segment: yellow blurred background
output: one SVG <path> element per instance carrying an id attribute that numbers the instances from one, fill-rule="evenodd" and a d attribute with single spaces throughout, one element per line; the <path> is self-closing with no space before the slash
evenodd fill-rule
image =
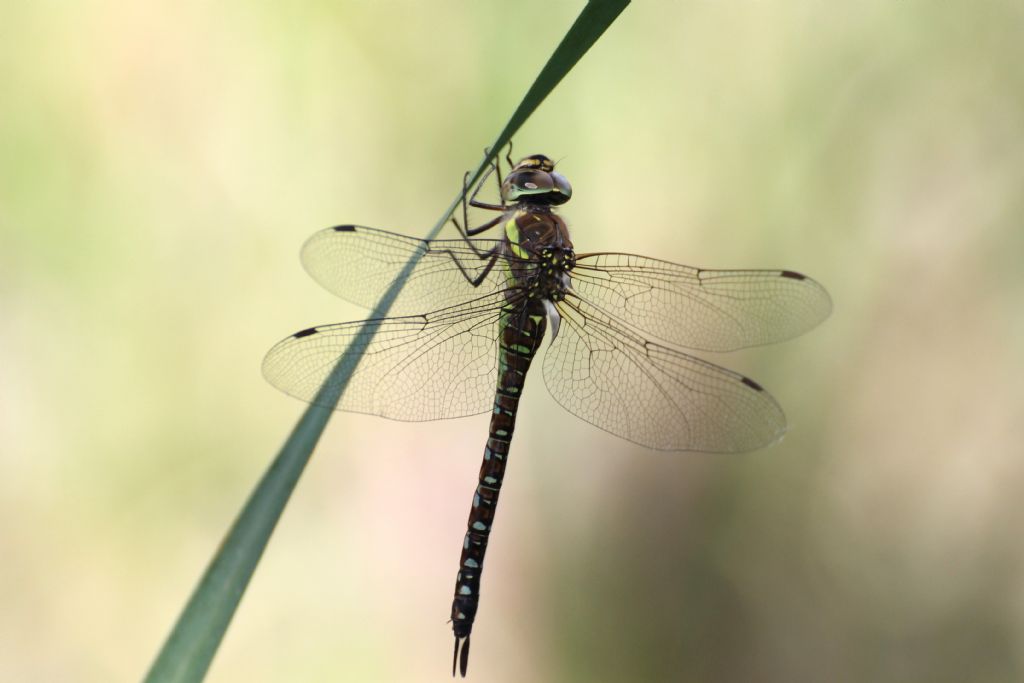
<path id="1" fill-rule="evenodd" d="M 806 272 L 829 288 L 836 309 L 825 325 L 796 341 L 712 359 L 755 377 L 776 395 L 791 421 L 787 439 L 767 450 L 739 457 L 651 453 L 591 427 L 557 407 L 536 376 L 529 379 L 485 574 L 469 672 L 476 681 L 1012 681 L 1024 679 L 1024 311 L 1024 6 L 1007 0 L 866 2 L 636 2 L 516 136 L 516 153 L 546 152 L 573 182 L 575 200 L 564 208 L 578 249 L 630 251 L 706 267 L 782 267 Z M 43 0 L 0 8 L 0 681 L 110 682 L 140 679 L 234 515 L 304 407 L 264 383 L 259 362 L 272 343 L 297 329 L 366 315 L 315 286 L 297 262 L 298 247 L 316 229 L 349 221 L 423 236 L 449 202 L 582 6 L 580 2 L 521 2 L 180 3 Z M 452 641 L 448 618 L 458 556 L 486 432 L 487 416 L 417 425 L 338 413 L 298 488 L 210 671 L 210 681 L 435 681 L 447 679 Z"/>

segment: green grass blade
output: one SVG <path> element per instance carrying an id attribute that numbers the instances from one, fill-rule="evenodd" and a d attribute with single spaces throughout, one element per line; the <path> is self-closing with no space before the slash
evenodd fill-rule
<path id="1" fill-rule="evenodd" d="M 197 586 L 145 678 L 146 683 L 193 683 L 203 679 L 280 516 L 332 413 L 328 406 L 336 405 L 361 357 L 362 351 L 374 333 L 365 327 L 336 365 L 317 398 L 306 410 L 245 504 Z M 478 181 L 494 158 L 545 98 L 603 33 L 628 4 L 629 0 L 590 0 L 551 57 L 504 128 L 470 177 L 469 187 Z M 408 263 L 393 285 L 386 291 L 371 314 L 371 318 L 384 317 L 416 263 L 414 259 Z M 428 239 L 437 236 L 464 197 L 464 188 L 429 232 Z"/>
<path id="2" fill-rule="evenodd" d="M 469 184 L 471 187 L 486 169 L 493 158 L 510 140 L 545 98 L 568 73 L 625 8 L 630 0 L 590 0 L 586 6 L 553 53 L 494 143 Z M 432 238 L 448 218 L 446 217 L 431 234 Z"/>

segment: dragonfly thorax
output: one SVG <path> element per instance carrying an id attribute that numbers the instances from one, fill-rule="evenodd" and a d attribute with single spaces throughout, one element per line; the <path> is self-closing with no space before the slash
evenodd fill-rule
<path id="1" fill-rule="evenodd" d="M 533 299 L 541 299 L 554 302 L 559 302 L 564 300 L 570 287 L 570 280 L 569 273 L 575 265 L 576 259 L 574 251 L 571 247 L 555 246 L 546 246 L 541 249 L 537 255 L 535 269 L 528 280 L 527 289 L 527 296 Z"/>
<path id="2" fill-rule="evenodd" d="M 559 205 L 568 201 L 572 194 L 572 187 L 564 176 L 554 171 L 554 162 L 546 156 L 538 154 L 526 157 L 516 164 L 505 178 L 501 187 L 501 194 L 504 202 L 544 205 Z"/>

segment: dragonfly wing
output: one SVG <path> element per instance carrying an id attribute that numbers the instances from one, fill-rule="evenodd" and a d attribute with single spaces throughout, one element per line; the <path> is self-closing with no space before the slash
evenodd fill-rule
<path id="1" fill-rule="evenodd" d="M 362 355 L 336 407 L 340 410 L 378 415 L 403 421 L 419 421 L 466 416 L 488 411 L 492 404 L 497 374 L 497 345 L 500 308 L 505 299 L 503 294 L 492 294 L 454 307 L 419 316 L 397 317 L 327 325 L 298 332 L 276 344 L 262 362 L 264 375 L 274 386 L 291 395 L 311 403 L 323 401 L 322 387 L 338 380 L 332 377 L 340 358 L 348 349 L 361 351 Z"/>
<path id="2" fill-rule="evenodd" d="M 812 279 L 792 271 L 768 270 L 706 270 L 637 255 L 616 253 L 581 254 L 571 275 L 573 288 L 578 295 L 600 309 L 610 318 L 623 320 L 640 330 L 674 345 L 705 351 L 727 351 L 785 340 L 807 332 L 829 316 L 832 301 L 823 287 Z"/>
<path id="3" fill-rule="evenodd" d="M 557 306 L 562 316 L 561 331 L 546 353 L 543 366 L 546 385 L 555 399 L 569 412 L 602 429 L 636 443 L 659 450 L 718 452 L 743 452 L 766 446 L 781 438 L 785 430 L 785 416 L 776 401 L 753 380 L 671 348 L 645 340 L 588 303 L 571 296 Z"/>
<path id="4" fill-rule="evenodd" d="M 323 287 L 339 297 L 368 308 L 373 306 L 413 258 L 418 259 L 390 312 L 397 315 L 418 314 L 455 305 L 469 298 L 493 292 L 505 286 L 505 262 L 500 258 L 475 289 L 469 281 L 481 276 L 489 261 L 477 255 L 492 252 L 501 243 L 496 239 L 472 239 L 476 252 L 466 240 L 426 240 L 368 227 L 345 225 L 319 231 L 309 238 L 302 248 L 301 259 L 307 271 Z"/>

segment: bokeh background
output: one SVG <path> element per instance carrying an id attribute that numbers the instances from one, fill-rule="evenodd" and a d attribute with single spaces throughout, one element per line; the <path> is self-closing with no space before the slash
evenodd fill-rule
<path id="1" fill-rule="evenodd" d="M 824 326 L 795 341 L 716 359 L 765 383 L 789 413 L 790 434 L 772 449 L 739 457 L 650 453 L 573 419 L 549 398 L 538 376 L 529 381 L 485 576 L 469 674 L 480 681 L 1012 681 L 1024 679 L 1024 268 L 1024 6 L 1011 0 L 863 2 L 709 1 L 635 3 L 516 137 L 517 150 L 558 157 L 576 192 L 566 211 L 580 250 L 625 250 L 708 267 L 783 267 L 809 273 L 829 287 L 836 309 Z M 423 235 L 451 199 L 581 7 L 579 2 L 177 2 L 46 1 L 0 5 L 0 680 L 128 682 L 140 679 L 221 537 L 304 406 L 263 382 L 260 358 L 277 339 L 309 325 L 361 318 L 364 312 L 321 291 L 298 265 L 297 250 L 309 233 L 343 221 Z M 488 417 L 414 425 L 338 413 L 295 494 L 210 672 L 210 681 L 434 681 L 447 679 L 452 641 L 447 621 L 459 551 Z"/>

